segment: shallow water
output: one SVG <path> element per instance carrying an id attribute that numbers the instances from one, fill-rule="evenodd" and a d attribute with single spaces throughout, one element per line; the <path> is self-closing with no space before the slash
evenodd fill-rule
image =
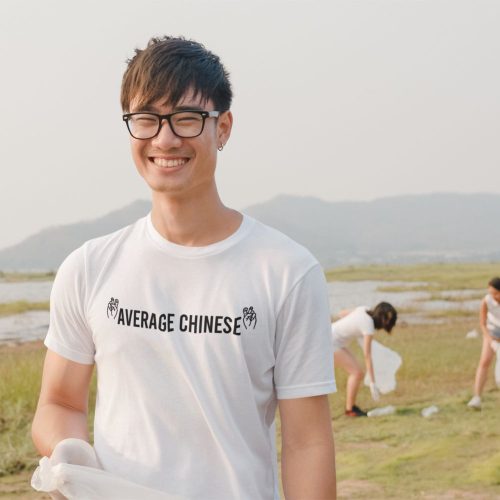
<path id="1" fill-rule="evenodd" d="M 52 281 L 44 281 L 40 282 L 22 282 L 14 283 L 0 282 L 0 303 L 4 303 L 25 300 L 25 301 L 34 302 L 45 301 L 49 300 L 51 288 L 52 288 Z"/>
<path id="2" fill-rule="evenodd" d="M 426 292 L 416 291 L 394 292 L 383 292 L 376 290 L 380 287 L 387 286 L 407 286 L 426 285 L 426 283 L 391 282 L 375 281 L 358 281 L 348 282 L 334 281 L 328 283 L 329 294 L 330 298 L 330 311 L 335 315 L 343 309 L 350 309 L 362 305 L 372 308 L 381 301 L 390 302 L 396 309 L 399 307 L 413 307 L 415 302 L 426 298 L 430 295 Z"/>
<path id="3" fill-rule="evenodd" d="M 49 322 L 49 315 L 48 311 L 30 311 L 25 313 L 0 318 L 0 343 L 35 340 L 44 338 L 48 328 Z"/>
<path id="4" fill-rule="evenodd" d="M 459 302 L 442 300 L 433 300 L 431 301 L 423 301 L 417 304 L 418 308 L 428 311 L 439 310 L 452 310 L 459 309 L 471 311 L 475 310 L 479 311 L 480 300 L 467 300 Z"/>
<path id="5" fill-rule="evenodd" d="M 414 324 L 438 324 L 448 320 L 444 318 L 426 318 L 420 314 L 426 311 L 456 309 L 479 310 L 480 299 L 458 302 L 442 300 L 430 301 L 424 299 L 431 297 L 429 293 L 424 291 L 381 292 L 376 289 L 385 286 L 405 286 L 426 285 L 426 283 L 419 283 L 372 281 L 362 281 L 348 282 L 334 281 L 328 283 L 328 287 L 330 302 L 330 309 L 333 315 L 337 315 L 343 309 L 351 309 L 360 305 L 371 307 L 382 301 L 390 302 L 397 308 L 410 308 L 417 309 L 416 313 L 400 314 L 401 321 Z M 11 342 L 19 342 L 44 338 L 48 328 L 50 314 L 46 311 L 32 311 L 22 314 L 0 318 L 0 343 Z M 49 299 L 52 282 L 0 283 L 0 302 L 8 302 L 20 300 L 35 301 L 45 301 Z M 469 297 L 478 291 L 470 290 L 449 290 L 442 295 Z"/>

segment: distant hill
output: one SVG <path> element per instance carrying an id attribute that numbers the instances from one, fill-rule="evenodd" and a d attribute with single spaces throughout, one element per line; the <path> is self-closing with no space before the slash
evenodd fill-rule
<path id="1" fill-rule="evenodd" d="M 500 255 L 500 211 L 500 194 L 458 194 L 438 193 L 434 194 L 390 197 L 367 202 L 328 202 L 309 197 L 280 196 L 266 203 L 249 207 L 246 212 L 268 224 L 281 230 L 310 249 L 325 267 L 365 263 L 402 263 L 448 261 L 500 261 Z"/>
<path id="2" fill-rule="evenodd" d="M 11 246 L 0 251 L 0 270 L 56 270 L 69 253 L 80 246 L 89 239 L 107 234 L 127 225 L 148 213 L 151 207 L 150 201 L 139 200 L 121 209 L 112 212 L 100 218 L 66 225 L 49 227 L 27 238 L 18 244 Z"/>
<path id="3" fill-rule="evenodd" d="M 365 202 L 328 202 L 314 198 L 281 195 L 267 202 L 248 207 L 244 212 L 282 231 L 309 248 L 325 267 L 364 263 L 398 263 L 444 261 L 471 261 L 500 260 L 500 231 L 497 225 L 500 218 L 500 194 L 430 194 L 386 198 Z M 119 210 L 110 213 L 98 219 L 45 229 L 18 244 L 0 251 L 0 270 L 56 269 L 67 254 L 87 240 L 116 230 L 147 214 L 150 209 L 150 202 L 139 200 Z"/>

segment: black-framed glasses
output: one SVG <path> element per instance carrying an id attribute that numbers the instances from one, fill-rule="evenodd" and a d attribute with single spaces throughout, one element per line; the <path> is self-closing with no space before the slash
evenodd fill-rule
<path id="1" fill-rule="evenodd" d="M 136 139 L 144 140 L 153 138 L 159 134 L 164 119 L 167 121 L 173 133 L 177 136 L 183 138 L 193 138 L 199 136 L 203 131 L 206 118 L 219 117 L 220 111 L 185 110 L 167 114 L 160 114 L 148 112 L 137 112 L 124 114 L 122 117 L 126 124 L 130 135 Z"/>

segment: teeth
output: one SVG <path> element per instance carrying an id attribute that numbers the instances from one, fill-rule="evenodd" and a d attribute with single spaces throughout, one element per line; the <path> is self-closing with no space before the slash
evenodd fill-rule
<path id="1" fill-rule="evenodd" d="M 187 159 L 171 159 L 157 158 L 153 158 L 153 162 L 158 166 L 164 168 L 170 168 L 180 166 L 186 163 Z"/>

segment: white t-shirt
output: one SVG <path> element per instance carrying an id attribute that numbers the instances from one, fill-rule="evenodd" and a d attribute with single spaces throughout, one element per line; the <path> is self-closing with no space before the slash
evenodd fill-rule
<path id="1" fill-rule="evenodd" d="M 335 351 L 348 345 L 355 339 L 361 339 L 365 335 L 373 335 L 375 331 L 373 318 L 366 312 L 368 308 L 364 306 L 359 306 L 342 318 L 332 323 L 331 328 L 331 332 L 334 348 Z"/>
<path id="2" fill-rule="evenodd" d="M 488 330 L 492 331 L 496 331 L 500 329 L 500 303 L 496 302 L 489 293 L 485 297 L 485 301 L 487 305 L 487 326 Z"/>
<path id="3" fill-rule="evenodd" d="M 205 247 L 185 247 L 168 242 L 154 229 L 149 215 L 130 226 L 106 236 L 91 240 L 68 256 L 57 273 L 51 296 L 50 327 L 45 341 L 46 347 L 71 360 L 85 364 L 97 363 L 98 389 L 94 427 L 94 447 L 104 469 L 140 484 L 189 499 L 252 500 L 279 498 L 274 423 L 277 400 L 327 394 L 335 391 L 331 345 L 329 337 L 329 308 L 325 279 L 320 266 L 308 251 L 277 231 L 245 215 L 239 229 L 227 239 Z"/>

